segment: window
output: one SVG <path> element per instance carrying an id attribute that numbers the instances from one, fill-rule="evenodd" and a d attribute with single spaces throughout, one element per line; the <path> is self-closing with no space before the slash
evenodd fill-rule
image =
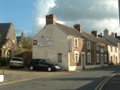
<path id="1" fill-rule="evenodd" d="M 58 53 L 58 63 L 62 63 L 62 53 Z"/>
<path id="2" fill-rule="evenodd" d="M 105 55 L 104 63 L 107 63 L 107 55 Z"/>
<path id="3" fill-rule="evenodd" d="M 90 65 L 91 61 L 91 53 L 87 53 L 87 63 L 89 63 Z"/>
<path id="4" fill-rule="evenodd" d="M 79 54 L 76 50 L 74 53 L 75 64 L 76 63 L 80 62 L 79 61 Z"/>
<path id="5" fill-rule="evenodd" d="M 96 50 L 99 50 L 99 44 L 96 44 Z"/>
<path id="6" fill-rule="evenodd" d="M 97 54 L 97 61 L 95 62 L 100 63 L 99 54 Z"/>
<path id="7" fill-rule="evenodd" d="M 78 47 L 78 38 L 74 38 L 74 47 Z"/>
<path id="8" fill-rule="evenodd" d="M 37 40 L 33 40 L 33 45 L 37 45 Z"/>
<path id="9" fill-rule="evenodd" d="M 116 56 L 116 60 L 117 62 L 117 58 Z"/>
<path id="10" fill-rule="evenodd" d="M 115 47 L 115 51 L 117 54 L 117 47 Z"/>
<path id="11" fill-rule="evenodd" d="M 91 49 L 91 45 L 90 41 L 87 41 L 87 49 Z"/>
<path id="12" fill-rule="evenodd" d="M 113 50 L 112 49 L 112 45 L 111 48 L 111 53 Z"/>

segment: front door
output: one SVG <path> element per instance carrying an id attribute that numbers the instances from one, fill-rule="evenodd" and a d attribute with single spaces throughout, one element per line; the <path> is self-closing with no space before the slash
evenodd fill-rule
<path id="1" fill-rule="evenodd" d="M 86 60 L 85 55 L 85 53 L 82 52 L 81 55 L 81 62 L 82 70 L 86 69 L 85 68 L 86 62 L 85 58 Z"/>

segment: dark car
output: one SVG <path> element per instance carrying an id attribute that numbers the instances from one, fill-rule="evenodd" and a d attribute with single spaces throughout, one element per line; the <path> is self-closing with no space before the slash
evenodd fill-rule
<path id="1" fill-rule="evenodd" d="M 58 65 L 54 64 L 47 60 L 41 59 L 32 59 L 29 64 L 29 69 L 31 70 L 35 69 L 33 70 L 41 70 L 54 71 L 60 70 L 62 68 Z"/>

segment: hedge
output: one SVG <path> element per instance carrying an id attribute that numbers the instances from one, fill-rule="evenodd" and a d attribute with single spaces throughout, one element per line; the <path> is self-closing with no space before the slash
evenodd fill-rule
<path id="1" fill-rule="evenodd" d="M 0 68 L 2 66 L 6 66 L 8 63 L 8 59 L 4 57 L 0 57 Z"/>

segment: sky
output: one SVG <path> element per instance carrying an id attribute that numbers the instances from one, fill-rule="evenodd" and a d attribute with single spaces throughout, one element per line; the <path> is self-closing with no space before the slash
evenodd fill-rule
<path id="1" fill-rule="evenodd" d="M 52 13 L 53 14 L 55 15 L 57 19 L 57 20 L 55 21 L 68 26 L 73 27 L 74 24 L 81 24 L 83 30 L 87 32 L 91 32 L 93 30 L 97 30 L 99 34 L 100 33 L 106 28 L 111 32 L 115 32 L 118 33 L 119 36 L 120 34 L 118 14 L 118 0 L 0 0 L 0 23 L 7 22 L 12 22 L 14 25 L 16 34 L 19 35 L 23 31 L 25 34 L 34 36 L 37 32 L 39 32 L 41 29 L 45 24 L 45 16 Z"/>

